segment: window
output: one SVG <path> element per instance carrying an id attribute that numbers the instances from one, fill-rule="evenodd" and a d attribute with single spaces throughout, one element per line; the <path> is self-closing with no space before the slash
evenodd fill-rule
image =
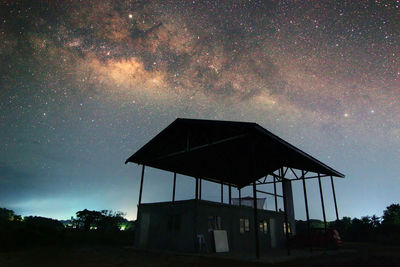
<path id="1" fill-rule="evenodd" d="M 249 220 L 246 218 L 240 218 L 240 233 L 250 232 L 249 231 Z"/>
<path id="2" fill-rule="evenodd" d="M 261 233 L 263 233 L 267 234 L 268 232 L 268 226 L 267 221 L 260 221 L 259 224 L 259 229 Z"/>
<path id="3" fill-rule="evenodd" d="M 215 216 L 215 228 L 216 230 L 220 230 L 222 229 L 222 225 L 221 218 L 220 216 Z"/>
<path id="4" fill-rule="evenodd" d="M 208 219 L 208 231 L 212 231 L 214 226 L 214 220 L 213 216 L 209 216 Z"/>
<path id="5" fill-rule="evenodd" d="M 208 219 L 208 229 L 209 231 L 214 230 L 221 230 L 222 228 L 222 221 L 220 216 L 209 216 Z"/>
<path id="6" fill-rule="evenodd" d="M 285 234 L 288 232 L 290 235 L 291 233 L 291 229 L 290 224 L 289 222 L 287 226 L 285 222 L 283 224 L 284 235 Z"/>
<path id="7" fill-rule="evenodd" d="M 181 221 L 180 215 L 170 215 L 168 216 L 167 227 L 168 231 L 171 232 L 173 231 L 178 232 L 180 231 L 180 227 Z"/>

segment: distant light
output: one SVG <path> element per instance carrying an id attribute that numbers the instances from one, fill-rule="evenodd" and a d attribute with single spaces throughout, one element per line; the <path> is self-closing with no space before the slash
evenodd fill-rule
<path id="1" fill-rule="evenodd" d="M 134 17 L 132 16 L 134 15 L 130 14 L 128 15 L 129 19 L 132 19 Z"/>
<path id="2" fill-rule="evenodd" d="M 344 116 L 345 117 L 347 118 L 349 115 L 348 113 L 345 113 Z"/>
<path id="3" fill-rule="evenodd" d="M 375 111 L 373 110 L 371 110 L 371 113 L 375 113 Z"/>
<path id="4" fill-rule="evenodd" d="M 120 231 L 125 231 L 126 229 L 126 225 L 121 225 L 120 227 Z"/>

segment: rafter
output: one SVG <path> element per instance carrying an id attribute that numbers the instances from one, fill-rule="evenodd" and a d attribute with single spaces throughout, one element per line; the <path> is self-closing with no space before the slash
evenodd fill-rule
<path id="1" fill-rule="evenodd" d="M 231 141 L 242 138 L 247 136 L 247 134 L 243 134 L 239 135 L 227 138 L 212 142 L 208 143 L 208 144 L 196 146 L 194 147 L 189 147 L 189 139 L 188 137 L 187 143 L 187 147 L 185 150 L 181 150 L 176 152 L 169 153 L 169 154 L 158 157 L 152 161 L 154 161 L 161 160 L 167 158 L 172 157 L 199 150 L 223 143 Z"/>

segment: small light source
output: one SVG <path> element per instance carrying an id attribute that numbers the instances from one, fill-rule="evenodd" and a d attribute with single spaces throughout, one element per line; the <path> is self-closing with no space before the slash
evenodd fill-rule
<path id="1" fill-rule="evenodd" d="M 344 116 L 345 117 L 347 118 L 349 115 L 348 113 L 345 113 Z"/>
<path id="2" fill-rule="evenodd" d="M 130 14 L 128 15 L 129 19 L 132 19 L 134 17 L 132 16 L 134 15 Z"/>

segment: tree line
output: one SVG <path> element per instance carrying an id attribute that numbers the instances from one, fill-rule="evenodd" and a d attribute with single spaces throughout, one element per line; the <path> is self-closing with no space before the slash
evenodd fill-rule
<path id="1" fill-rule="evenodd" d="M 86 209 L 76 212 L 76 216 L 69 220 L 63 221 L 36 216 L 32 216 L 22 217 L 10 209 L 0 208 L 0 250 L 9 250 L 22 249 L 28 247 L 40 245 L 80 245 L 84 244 L 95 245 L 99 244 L 104 245 L 133 245 L 134 237 L 135 223 L 124 218 L 125 213 L 106 210 L 98 211 Z M 357 218 L 344 217 L 339 220 L 328 222 L 328 227 L 338 230 L 341 236 L 344 241 L 373 242 L 378 242 L 390 244 L 400 244 L 400 204 L 392 204 L 385 209 L 382 217 L 372 216 L 364 216 L 359 219 Z M 296 228 L 298 234 L 307 230 L 307 222 L 303 221 L 296 221 Z M 320 228 L 324 227 L 323 221 L 318 220 L 310 220 L 311 228 Z"/>
<path id="2" fill-rule="evenodd" d="M 364 216 L 359 219 L 357 218 L 344 217 L 339 220 L 328 222 L 328 227 L 338 230 L 343 241 L 368 242 L 377 242 L 391 244 L 400 244 L 400 204 L 391 204 L 384 210 L 382 218 L 375 215 L 371 216 Z M 307 222 L 303 221 L 296 221 L 296 228 L 297 232 L 303 232 L 307 231 Z M 311 228 L 320 228 L 324 227 L 323 221 L 317 220 L 310 220 Z"/>
<path id="3" fill-rule="evenodd" d="M 68 220 L 63 221 L 37 216 L 28 216 L 24 217 L 17 214 L 12 210 L 4 208 L 0 208 L 0 250 L 12 250 L 41 245 L 52 245 L 56 244 L 63 245 L 99 244 L 114 245 L 129 245 L 133 244 L 134 236 L 134 222 L 126 219 L 125 214 L 119 211 L 104 210 L 100 211 L 90 210 L 86 209 L 76 212 L 76 216 Z"/>

